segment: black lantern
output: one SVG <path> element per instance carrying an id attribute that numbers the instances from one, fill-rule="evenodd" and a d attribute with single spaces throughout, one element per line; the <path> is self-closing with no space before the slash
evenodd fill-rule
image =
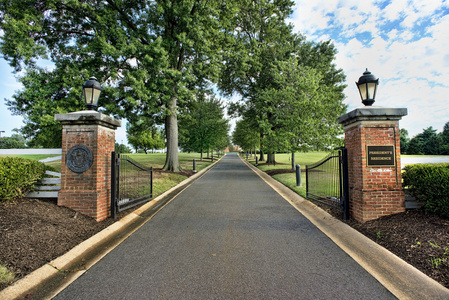
<path id="1" fill-rule="evenodd" d="M 374 75 L 366 69 L 366 71 L 362 74 L 364 75 L 360 77 L 358 82 L 356 82 L 362 101 L 362 103 L 366 106 L 371 106 L 375 101 L 376 94 L 377 90 L 377 87 L 379 83 L 379 79 L 378 78 L 376 79 Z"/>
<path id="2" fill-rule="evenodd" d="M 98 105 L 98 101 L 102 88 L 100 84 L 96 79 L 95 77 L 90 77 L 83 85 L 83 90 L 86 106 L 88 110 L 96 110 L 96 109 Z"/>

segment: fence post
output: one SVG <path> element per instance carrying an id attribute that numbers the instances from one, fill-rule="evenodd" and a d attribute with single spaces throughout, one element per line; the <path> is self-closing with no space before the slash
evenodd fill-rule
<path id="1" fill-rule="evenodd" d="M 256 164 L 254 165 L 258 166 L 258 158 L 257 153 L 255 158 L 256 160 Z"/>
<path id="2" fill-rule="evenodd" d="M 308 165 L 306 165 L 306 198 L 308 198 L 309 183 L 308 176 Z"/>
<path id="3" fill-rule="evenodd" d="M 151 198 L 153 198 L 153 167 L 151 167 L 150 178 L 150 190 Z"/>
<path id="4" fill-rule="evenodd" d="M 298 163 L 296 166 L 296 185 L 297 187 L 301 186 L 301 173 L 300 166 Z"/>
<path id="5" fill-rule="evenodd" d="M 342 153 L 342 157 L 343 173 L 343 185 L 344 205 L 344 211 L 343 216 L 344 220 L 348 220 L 350 216 L 350 202 L 349 189 L 348 160 L 348 156 L 346 147 L 341 149 Z"/>
<path id="6" fill-rule="evenodd" d="M 193 159 L 193 172 L 196 172 L 196 159 Z"/>
<path id="7" fill-rule="evenodd" d="M 116 175 L 116 160 L 117 160 L 115 151 L 114 150 L 111 154 L 111 208 L 110 206 L 111 212 L 111 218 L 116 219 L 117 210 L 116 207 L 116 182 L 117 184 Z"/>
<path id="8" fill-rule="evenodd" d="M 292 158 L 292 169 L 295 169 L 295 156 L 293 151 Z"/>

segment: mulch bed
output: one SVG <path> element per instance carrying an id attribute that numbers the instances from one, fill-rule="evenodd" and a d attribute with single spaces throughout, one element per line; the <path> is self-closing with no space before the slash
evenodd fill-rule
<path id="1" fill-rule="evenodd" d="M 364 223 L 360 223 L 352 219 L 346 221 L 342 219 L 342 211 L 314 202 L 318 206 L 355 229 L 415 267 L 449 289 L 449 220 L 435 215 L 427 214 L 422 210 L 409 210 L 403 213 L 387 216 Z"/>
<path id="2" fill-rule="evenodd" d="M 17 280 L 21 278 L 39 267 L 63 254 L 81 242 L 115 222 L 111 218 L 99 223 L 92 219 L 67 208 L 57 206 L 54 202 L 34 199 L 21 199 L 12 202 L 0 203 L 0 263 L 16 273 Z M 353 220 L 345 221 L 351 226 L 400 257 L 443 285 L 449 288 L 449 261 L 444 259 L 449 257 L 449 243 L 449 220 L 432 215 L 428 215 L 420 210 L 411 210 L 407 212 L 360 224 Z M 327 207 L 322 205 L 322 208 L 337 217 L 341 217 L 341 212 Z M 120 213 L 119 218 L 132 211 L 131 210 Z M 0 285 L 0 290 L 7 286 Z"/>
<path id="3" fill-rule="evenodd" d="M 21 278 L 29 273 L 61 255 L 88 238 L 112 224 L 115 220 L 109 219 L 98 223 L 92 218 L 83 215 L 65 207 L 58 207 L 55 202 L 32 199 L 22 199 L 9 202 L 0 202 L 0 263 L 16 273 L 17 278 Z M 0 289 L 5 287 L 0 285 Z"/>

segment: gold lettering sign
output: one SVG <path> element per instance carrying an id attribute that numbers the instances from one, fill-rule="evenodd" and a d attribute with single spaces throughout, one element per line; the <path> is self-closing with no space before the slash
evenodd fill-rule
<path id="1" fill-rule="evenodd" d="M 370 145 L 372 146 L 367 146 L 367 167 L 384 166 L 395 166 L 395 147 L 392 145 L 384 145 L 380 146 Z"/>

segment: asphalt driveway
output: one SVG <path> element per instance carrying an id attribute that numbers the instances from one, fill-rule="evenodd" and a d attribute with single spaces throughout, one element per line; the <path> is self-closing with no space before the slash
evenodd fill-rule
<path id="1" fill-rule="evenodd" d="M 396 299 L 393 295 L 251 170 L 236 155 L 228 154 L 212 169 L 169 203 L 138 230 L 59 294 L 55 299 Z"/>

